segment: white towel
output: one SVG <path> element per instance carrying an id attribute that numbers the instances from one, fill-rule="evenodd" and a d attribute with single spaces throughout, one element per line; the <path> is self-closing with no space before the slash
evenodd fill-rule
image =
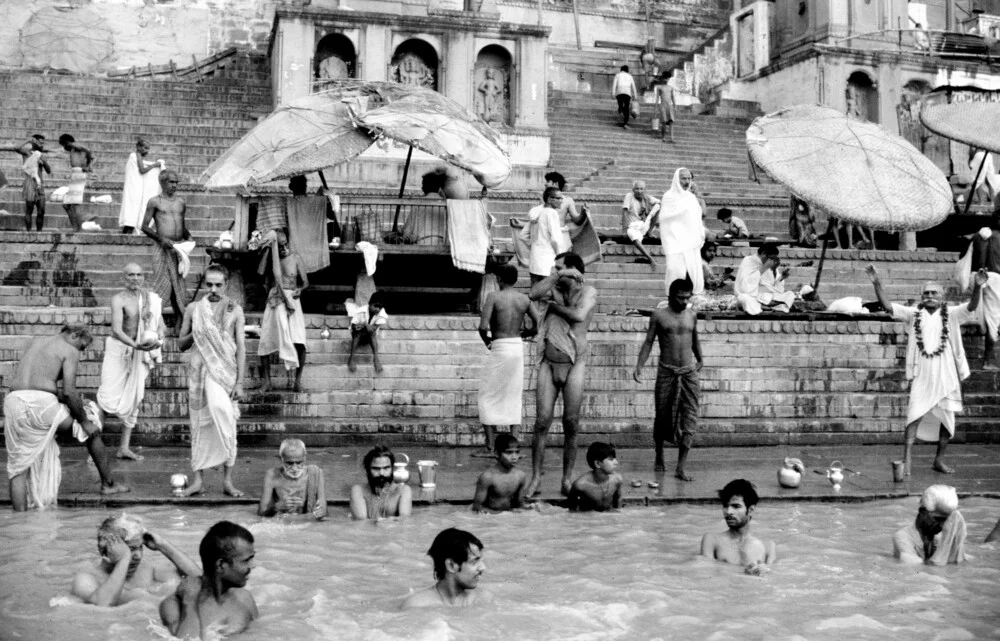
<path id="1" fill-rule="evenodd" d="M 482 274 L 485 272 L 486 259 L 490 245 L 489 217 L 484 200 L 456 200 L 448 199 L 447 204 L 447 220 L 448 236 L 453 263 L 457 268 Z"/>
<path id="2" fill-rule="evenodd" d="M 194 240 L 179 242 L 174 243 L 173 248 L 178 256 L 178 271 L 181 278 L 185 278 L 190 271 L 190 260 L 189 255 L 195 248 L 196 244 Z"/>
<path id="3" fill-rule="evenodd" d="M 378 251 L 378 247 L 366 241 L 362 241 L 357 243 L 356 244 L 356 248 L 362 252 L 364 256 L 365 265 L 367 273 L 370 276 L 374 275 L 377 265 Z"/>

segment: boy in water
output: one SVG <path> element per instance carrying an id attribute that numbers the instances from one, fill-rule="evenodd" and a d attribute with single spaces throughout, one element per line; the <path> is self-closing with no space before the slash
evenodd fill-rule
<path id="1" fill-rule="evenodd" d="M 496 465 L 484 471 L 479 477 L 472 509 L 477 512 L 487 510 L 502 511 L 521 507 L 521 500 L 527 481 L 525 472 L 516 468 L 520 455 L 520 445 L 518 439 L 509 433 L 501 433 L 495 438 Z"/>
<path id="2" fill-rule="evenodd" d="M 591 468 L 591 472 L 586 473 L 575 480 L 569 493 L 568 506 L 573 511 L 604 511 L 621 508 L 621 494 L 623 483 L 622 476 L 615 471 L 618 467 L 615 448 L 609 444 L 601 442 L 593 442 L 587 450 L 587 461 Z"/>
<path id="3" fill-rule="evenodd" d="M 323 471 L 317 465 L 306 465 L 306 446 L 300 439 L 284 439 L 279 448 L 279 456 L 282 466 L 269 469 L 265 475 L 263 489 L 257 513 L 262 516 L 273 516 L 278 513 L 311 514 L 318 520 L 324 520 L 327 516 L 327 505 L 325 494 Z"/>
<path id="4" fill-rule="evenodd" d="M 701 541 L 701 555 L 708 556 L 720 561 L 744 566 L 746 574 L 757 575 L 761 574 L 765 565 L 776 561 L 775 543 L 765 542 L 751 535 L 750 522 L 759 499 L 756 490 L 750 482 L 744 479 L 737 479 L 728 483 L 719 493 L 728 530 L 720 534 L 706 533 Z"/>

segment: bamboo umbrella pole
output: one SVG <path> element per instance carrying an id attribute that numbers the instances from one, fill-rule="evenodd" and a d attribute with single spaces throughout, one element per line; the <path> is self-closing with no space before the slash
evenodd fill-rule
<path id="1" fill-rule="evenodd" d="M 398 198 L 402 200 L 405 190 L 405 185 L 406 185 L 413 149 L 412 144 L 409 148 L 405 164 Z M 401 209 L 401 203 L 397 203 L 394 217 L 393 228 L 394 233 L 398 233 L 398 221 Z"/>

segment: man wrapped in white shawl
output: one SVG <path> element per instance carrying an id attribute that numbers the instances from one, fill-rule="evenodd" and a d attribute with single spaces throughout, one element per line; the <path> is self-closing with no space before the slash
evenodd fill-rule
<path id="1" fill-rule="evenodd" d="M 689 191 L 692 180 L 690 171 L 683 167 L 676 170 L 670 188 L 661 199 L 659 216 L 661 241 L 665 259 L 666 272 L 665 277 L 665 289 L 669 291 L 670 284 L 675 280 L 682 280 L 687 276 L 693 284 L 693 294 L 698 295 L 704 292 L 704 277 L 700 250 L 705 240 L 705 232 L 702 220 L 702 209 L 695 194 Z"/>
<path id="2" fill-rule="evenodd" d="M 737 305 L 743 310 L 752 315 L 760 314 L 765 306 L 774 311 L 789 312 L 795 298 L 794 292 L 785 292 L 784 283 L 788 273 L 787 269 L 778 272 L 779 254 L 777 246 L 772 243 L 766 243 L 760 247 L 755 255 L 748 256 L 743 259 L 737 272 L 734 287 Z"/>
<path id="3" fill-rule="evenodd" d="M 161 193 L 161 187 L 159 183 L 160 172 L 165 166 L 162 160 L 152 163 L 146 161 L 145 157 L 149 152 L 150 146 L 145 140 L 139 139 L 136 144 L 136 151 L 130 154 L 126 162 L 119 219 L 119 225 L 126 231 L 131 230 L 133 235 L 142 235 L 140 228 L 148 201 Z"/>
<path id="4" fill-rule="evenodd" d="M 921 498 L 917 516 L 914 523 L 897 531 L 893 537 L 894 557 L 905 563 L 918 564 L 945 565 L 951 563 L 961 563 L 967 560 L 964 545 L 967 535 L 967 527 L 962 514 L 958 511 L 959 501 L 955 488 L 947 485 L 932 485 L 926 489 Z"/>

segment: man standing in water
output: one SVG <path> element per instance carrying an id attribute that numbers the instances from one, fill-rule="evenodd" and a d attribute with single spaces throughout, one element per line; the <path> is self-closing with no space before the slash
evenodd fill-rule
<path id="1" fill-rule="evenodd" d="M 728 530 L 719 534 L 705 533 L 701 543 L 701 554 L 727 563 L 743 565 L 747 574 L 760 575 L 763 569 L 762 565 L 773 563 L 776 559 L 776 550 L 774 542 L 764 542 L 751 534 L 750 522 L 759 499 L 754 486 L 746 479 L 737 479 L 728 483 L 719 493 Z"/>
<path id="2" fill-rule="evenodd" d="M 360 520 L 410 516 L 412 509 L 412 489 L 406 484 L 392 482 L 395 462 L 395 456 L 389 448 L 381 444 L 371 449 L 362 460 L 367 479 L 367 486 L 356 484 L 351 488 L 350 507 L 352 516 Z"/>
<path id="3" fill-rule="evenodd" d="M 573 481 L 572 477 L 576 454 L 576 441 L 588 359 L 590 354 L 587 332 L 597 304 L 596 289 L 584 283 L 585 266 L 582 259 L 574 253 L 566 252 L 557 256 L 551 274 L 533 285 L 530 292 L 531 301 L 547 301 L 547 309 L 542 332 L 542 353 L 538 370 L 536 397 L 536 413 L 532 457 L 532 478 L 526 490 L 526 499 L 538 492 L 540 488 L 547 434 L 551 426 L 556 399 L 561 391 L 563 398 L 563 412 L 564 450 L 561 492 L 568 496 Z"/>
<path id="4" fill-rule="evenodd" d="M 159 180 L 162 190 L 161 194 L 149 200 L 141 227 L 141 231 L 157 243 L 153 258 L 153 276 L 150 289 L 160 297 L 164 305 L 172 304 L 177 314 L 183 314 L 188 304 L 186 286 L 179 272 L 179 257 L 175 248 L 176 243 L 189 240 L 190 236 L 185 224 L 186 202 L 176 195 L 179 179 L 178 174 L 171 169 L 161 172 Z M 150 226 L 151 222 L 155 223 L 155 230 Z"/>
<path id="5" fill-rule="evenodd" d="M 448 528 L 438 534 L 427 553 L 433 559 L 436 582 L 434 586 L 414 593 L 405 599 L 402 605 L 403 610 L 412 608 L 444 606 L 468 607 L 474 603 L 479 579 L 486 569 L 482 559 L 484 545 L 477 537 L 470 533 L 456 528 Z"/>
<path id="6" fill-rule="evenodd" d="M 528 296 L 514 290 L 518 277 L 518 269 L 509 263 L 498 267 L 497 272 L 500 287 L 499 291 L 489 293 L 482 308 L 479 329 L 480 335 L 491 355 L 482 372 L 478 401 L 479 416 L 485 433 L 485 451 L 474 456 L 492 456 L 497 426 L 517 426 L 521 425 L 524 365 L 522 336 L 536 335 L 539 322 L 539 316 Z M 531 318 L 532 328 L 522 333 L 522 324 L 526 314 Z"/>
<path id="7" fill-rule="evenodd" d="M 906 476 L 911 474 L 911 450 L 916 439 L 939 442 L 932 469 L 943 474 L 952 474 L 956 471 L 944 463 L 943 458 L 948 442 L 955 429 L 955 413 L 962 411 L 961 381 L 969 377 L 970 373 L 965 354 L 961 331 L 961 324 L 975 322 L 982 288 L 989 280 L 985 268 L 975 274 L 975 284 L 971 299 L 967 304 L 948 306 L 943 301 L 944 289 L 939 283 L 929 282 L 924 285 L 920 304 L 916 308 L 890 303 L 884 291 L 875 265 L 868 265 L 866 270 L 873 284 L 879 303 L 897 319 L 906 323 L 909 335 L 906 356 L 906 378 L 911 381 L 905 432 L 904 463 Z"/>
<path id="8" fill-rule="evenodd" d="M 684 481 L 694 480 L 685 471 L 685 464 L 697 425 L 700 390 L 699 372 L 704 364 L 697 333 L 697 314 L 687 306 L 693 293 L 690 279 L 677 279 L 670 285 L 668 306 L 656 309 L 650 320 L 646 338 L 640 350 L 634 374 L 635 382 L 642 383 L 641 371 L 651 352 L 654 338 L 659 339 L 660 357 L 654 393 L 655 403 L 654 437 L 655 445 L 655 471 L 662 472 L 665 468 L 663 456 L 664 441 L 670 441 L 678 446 L 678 457 L 675 477 Z"/>

